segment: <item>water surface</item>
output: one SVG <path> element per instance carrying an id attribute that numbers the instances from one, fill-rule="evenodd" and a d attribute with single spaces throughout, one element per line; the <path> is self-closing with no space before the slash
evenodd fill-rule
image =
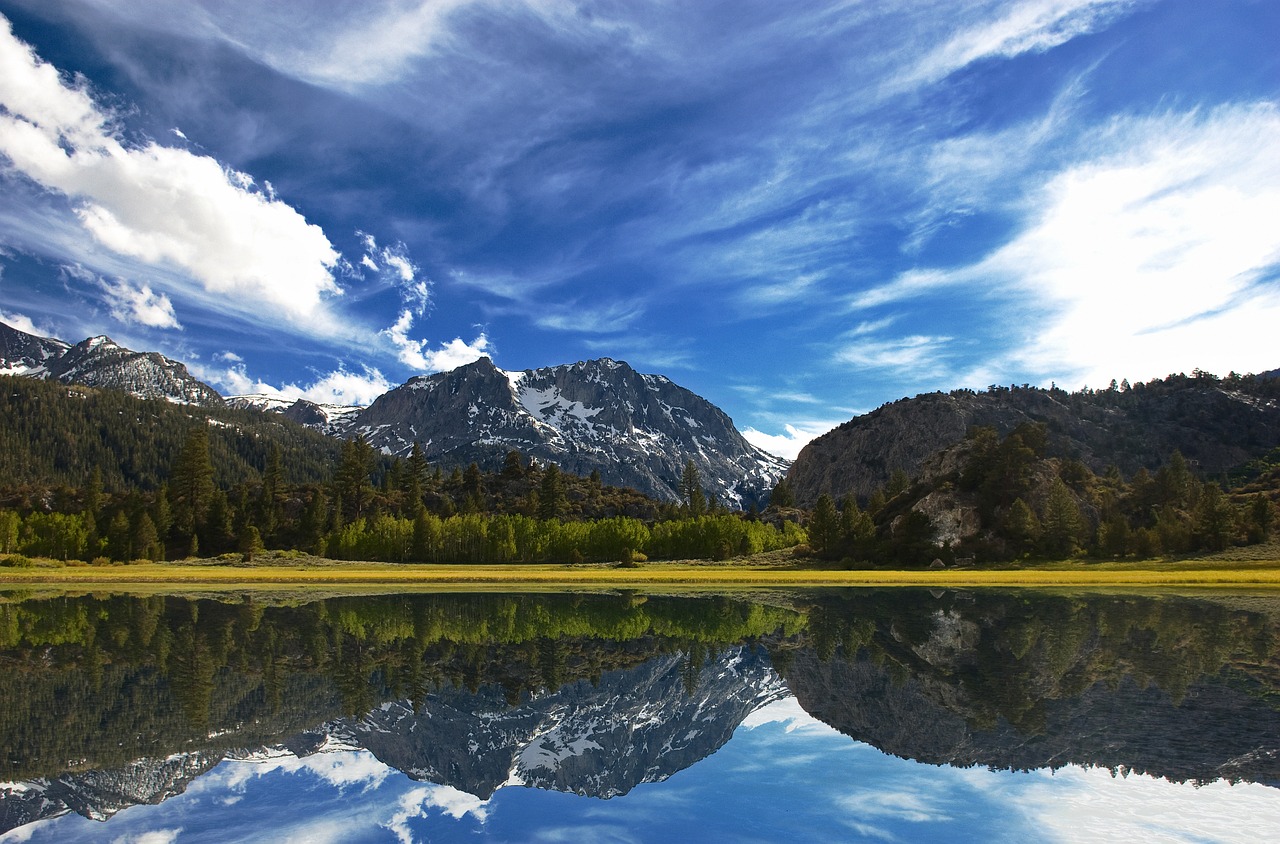
<path id="1" fill-rule="evenodd" d="M 1280 613 L 1266 597 L 1186 598 L 896 589 L 818 591 L 748 599 L 610 595 L 405 595 L 276 602 L 252 595 L 228 600 L 114 596 L 7 598 L 0 605 L 0 830 L 13 841 L 706 841 L 1274 840 L 1280 829 Z"/>

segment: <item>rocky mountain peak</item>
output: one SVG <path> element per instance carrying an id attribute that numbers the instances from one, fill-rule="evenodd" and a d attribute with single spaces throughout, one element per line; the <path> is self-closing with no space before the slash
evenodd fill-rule
<path id="1" fill-rule="evenodd" d="M 727 416 L 708 401 L 660 376 L 641 374 L 625 363 L 608 358 L 516 372 L 499 370 L 488 357 L 450 371 L 417 377 L 380 397 L 356 418 L 353 429 L 385 452 L 404 455 L 418 442 L 428 459 L 463 464 L 472 461 L 494 464 L 512 448 L 581 476 L 598 470 L 606 483 L 631 487 L 673 501 L 684 465 L 691 459 L 698 468 L 709 492 L 726 502 L 745 507 L 771 488 L 787 464 L 747 443 Z"/>
<path id="2" fill-rule="evenodd" d="M 0 373 L 38 377 L 47 371 L 48 362 L 61 356 L 70 348 L 69 344 L 59 340 L 37 336 L 20 331 L 4 323 L 0 323 Z"/>
<path id="3" fill-rule="evenodd" d="M 177 403 L 205 406 L 222 406 L 223 398 L 211 387 L 192 376 L 184 365 L 154 352 L 136 352 L 122 347 L 105 335 L 90 337 L 73 346 L 59 340 L 37 337 L 0 323 L 0 371 L 4 372 L 126 392 L 141 398 L 164 399 Z"/>

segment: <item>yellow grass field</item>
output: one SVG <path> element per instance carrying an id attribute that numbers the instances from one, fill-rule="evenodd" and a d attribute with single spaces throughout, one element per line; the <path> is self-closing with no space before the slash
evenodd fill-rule
<path id="1" fill-rule="evenodd" d="M 546 589 L 550 588 L 757 587 L 885 587 L 889 586 L 958 587 L 1127 587 L 1131 588 L 1188 587 L 1280 590 L 1280 561 L 1219 562 L 1202 560 L 1134 563 L 1063 563 L 1024 568 L 929 570 L 838 570 L 800 567 L 793 559 L 781 565 L 777 558 L 712 564 L 700 561 L 649 563 L 630 568 L 602 565 L 412 565 L 342 562 L 316 559 L 284 560 L 276 558 L 259 565 L 234 564 L 225 560 L 97 566 L 61 566 L 47 563 L 28 568 L 0 568 L 0 588 L 55 587 L 126 589 L 131 586 L 173 586 L 241 589 L 314 586 L 322 587 L 471 588 Z"/>

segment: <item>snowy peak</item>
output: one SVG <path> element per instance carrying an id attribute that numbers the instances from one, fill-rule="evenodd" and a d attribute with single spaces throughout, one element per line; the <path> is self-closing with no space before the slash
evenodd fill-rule
<path id="1" fill-rule="evenodd" d="M 351 406 L 317 403 L 300 398 L 292 399 L 274 395 L 257 394 L 226 397 L 226 405 L 237 409 L 254 410 L 265 413 L 277 413 L 293 421 L 331 436 L 343 436 L 348 432 L 355 417 L 363 408 L 359 406 Z"/>
<path id="2" fill-rule="evenodd" d="M 356 418 L 353 430 L 387 453 L 405 455 L 419 442 L 428 459 L 463 464 L 472 461 L 493 464 L 513 449 L 581 476 L 597 470 L 607 484 L 633 487 L 661 499 L 676 500 L 679 477 L 689 459 L 698 467 L 708 493 L 729 504 L 746 507 L 776 483 L 788 464 L 749 445 L 722 411 L 704 399 L 661 376 L 640 374 L 626 363 L 607 358 L 519 372 L 499 370 L 487 357 L 449 372 L 417 377 L 382 396 Z"/>
<path id="3" fill-rule="evenodd" d="M 20 331 L 0 322 L 0 374 L 40 377 L 46 374 L 49 362 L 62 356 L 70 348 L 69 344 L 59 340 L 37 336 Z"/>
<path id="4" fill-rule="evenodd" d="M 222 397 L 212 388 L 192 376 L 184 365 L 154 352 L 136 352 L 120 346 L 104 335 L 87 339 L 72 347 L 48 366 L 49 377 L 60 381 L 125 392 L 140 398 L 168 400 L 175 403 L 205 406 L 220 406 L 224 404 Z"/>
<path id="5" fill-rule="evenodd" d="M 154 352 L 142 353 L 123 348 L 105 335 L 91 337 L 73 346 L 59 340 L 37 337 L 0 323 L 0 374 L 22 375 L 126 392 L 139 398 L 164 399 L 175 403 L 205 406 L 222 406 L 224 400 L 214 389 L 192 376 L 184 365 Z"/>

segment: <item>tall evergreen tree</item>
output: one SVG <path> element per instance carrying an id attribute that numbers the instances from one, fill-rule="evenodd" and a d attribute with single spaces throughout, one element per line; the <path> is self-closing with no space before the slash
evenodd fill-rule
<path id="1" fill-rule="evenodd" d="M 820 557 L 827 559 L 835 559 L 840 551 L 840 519 L 831 496 L 824 492 L 818 499 L 810 518 L 808 529 L 810 548 Z"/>
<path id="2" fill-rule="evenodd" d="M 560 471 L 556 464 L 550 462 L 544 470 L 542 480 L 539 488 L 538 505 L 538 513 L 540 518 L 547 520 L 559 518 L 562 512 L 564 504 L 564 486 Z"/>
<path id="3" fill-rule="evenodd" d="M 700 472 L 691 459 L 686 462 L 679 484 L 679 490 L 687 508 L 688 514 L 692 517 L 703 515 L 706 511 L 706 500 L 701 481 Z"/>
<path id="4" fill-rule="evenodd" d="M 210 458 L 208 429 L 200 426 L 189 434 L 173 468 L 170 481 L 174 526 L 180 537 L 192 542 L 204 524 L 211 499 L 214 493 L 213 468 Z"/>

